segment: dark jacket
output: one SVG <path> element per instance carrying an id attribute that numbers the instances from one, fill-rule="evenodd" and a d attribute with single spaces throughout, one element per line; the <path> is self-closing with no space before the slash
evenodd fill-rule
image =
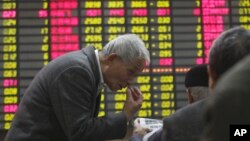
<path id="1" fill-rule="evenodd" d="M 204 119 L 203 114 L 207 99 L 206 99 L 199 101 L 182 108 L 174 113 L 174 114 L 164 119 L 163 136 L 162 136 L 165 141 L 200 141 L 200 138 L 203 132 L 204 126 Z"/>
<path id="2" fill-rule="evenodd" d="M 93 47 L 89 47 L 81 50 L 69 53 L 58 58 L 52 61 L 39 72 L 28 87 L 24 95 L 13 120 L 12 125 L 6 137 L 5 141 L 99 141 L 107 139 L 120 138 L 124 137 L 126 132 L 126 116 L 122 112 L 111 117 L 101 118 L 97 118 L 100 102 L 100 95 L 97 91 L 100 84 L 100 79 L 97 61 L 96 58 Z"/>
<path id="3" fill-rule="evenodd" d="M 207 100 L 205 99 L 189 105 L 178 110 L 173 114 L 168 117 L 163 119 L 163 129 L 160 129 L 153 134 L 148 138 L 148 141 L 199 141 L 204 127 L 204 123 L 203 114 L 205 105 Z"/>
<path id="4" fill-rule="evenodd" d="M 241 130 L 242 129 L 249 129 L 250 121 L 250 112 L 249 108 L 250 104 L 250 56 L 239 62 L 223 75 L 218 82 L 214 90 L 214 95 L 208 102 L 207 107 L 205 111 L 205 117 L 206 128 L 204 134 L 203 141 L 216 141 L 243 140 L 249 140 L 249 130 L 247 130 L 247 133 L 242 136 L 234 135 L 237 129 Z"/>

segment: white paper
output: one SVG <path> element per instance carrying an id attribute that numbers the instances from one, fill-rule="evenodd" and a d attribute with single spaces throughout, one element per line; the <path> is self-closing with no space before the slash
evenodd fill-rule
<path id="1" fill-rule="evenodd" d="M 143 141 L 147 141 L 148 138 L 155 132 L 161 128 L 162 128 L 163 124 L 162 120 L 155 119 L 145 118 L 136 118 L 139 120 L 139 124 L 144 127 L 146 127 L 152 130 L 152 131 L 148 133 L 143 137 Z"/>

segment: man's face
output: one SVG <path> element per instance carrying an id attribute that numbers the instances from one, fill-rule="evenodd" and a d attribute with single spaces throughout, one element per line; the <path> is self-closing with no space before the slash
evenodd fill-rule
<path id="1" fill-rule="evenodd" d="M 137 60 L 138 61 L 133 62 L 133 65 L 129 65 L 124 63 L 120 58 L 116 56 L 115 58 L 111 60 L 107 68 L 104 72 L 104 80 L 105 82 L 112 91 L 116 91 L 126 87 L 131 84 L 134 78 L 144 69 L 145 65 L 145 61 L 141 61 Z"/>

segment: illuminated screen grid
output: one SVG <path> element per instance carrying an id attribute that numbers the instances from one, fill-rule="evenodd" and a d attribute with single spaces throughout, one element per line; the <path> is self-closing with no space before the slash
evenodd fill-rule
<path id="1" fill-rule="evenodd" d="M 208 52 L 213 40 L 224 30 L 234 26 L 240 26 L 250 29 L 250 0 L 125 0 L 19 0 L 0 0 L 0 104 L 0 130 L 5 130 L 9 129 L 12 119 L 25 90 L 37 72 L 51 60 L 56 58 L 61 55 L 71 51 L 78 50 L 89 45 L 93 45 L 100 50 L 107 42 L 121 34 L 128 33 L 134 33 L 138 35 L 142 38 L 150 52 L 151 59 L 151 63 L 136 80 L 136 85 L 143 91 L 144 99 L 142 109 L 138 112 L 138 116 L 143 117 L 161 118 L 170 115 L 176 110 L 186 105 L 187 101 L 184 84 L 184 79 L 185 73 L 188 69 L 196 64 L 208 63 Z M 99 116 L 112 114 L 122 110 L 125 98 L 125 89 L 114 93 L 104 88 L 102 98 Z"/>

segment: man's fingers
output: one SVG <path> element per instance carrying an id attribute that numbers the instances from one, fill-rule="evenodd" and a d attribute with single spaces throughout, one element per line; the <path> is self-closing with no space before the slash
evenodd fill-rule
<path id="1" fill-rule="evenodd" d="M 138 89 L 140 88 L 134 87 L 132 89 L 131 87 L 131 92 L 134 99 L 136 102 L 138 99 L 142 99 L 141 96 L 142 98 L 142 94 L 140 90 Z"/>
<path id="2" fill-rule="evenodd" d="M 133 89 L 134 91 L 137 95 L 141 95 L 142 94 L 138 87 L 134 87 Z"/>
<path id="3" fill-rule="evenodd" d="M 132 97 L 132 93 L 131 88 L 128 87 L 127 90 L 126 94 L 127 98 L 127 99 L 131 99 Z"/>
<path id="4" fill-rule="evenodd" d="M 131 87 L 130 87 L 132 98 L 133 96 L 133 100 L 136 100 L 138 98 L 135 93 L 134 89 Z"/>

